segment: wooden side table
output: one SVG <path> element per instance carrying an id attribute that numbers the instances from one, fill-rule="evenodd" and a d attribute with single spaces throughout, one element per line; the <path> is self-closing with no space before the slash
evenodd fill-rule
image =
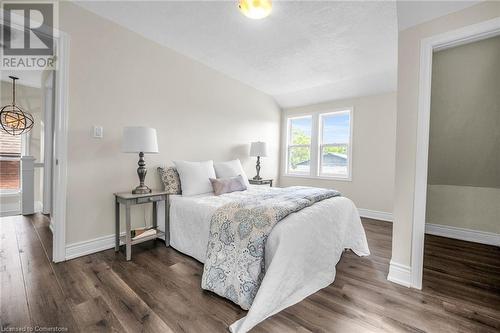
<path id="1" fill-rule="evenodd" d="M 273 185 L 273 179 L 261 179 L 259 180 L 249 179 L 249 183 L 253 185 L 269 185 L 271 188 Z"/>
<path id="2" fill-rule="evenodd" d="M 119 252 L 120 242 L 121 241 L 125 244 L 126 252 L 126 259 L 128 262 L 131 258 L 131 246 L 137 244 L 150 240 L 158 238 L 165 237 L 166 244 L 169 245 L 169 208 L 168 193 L 164 191 L 157 191 L 153 190 L 151 193 L 145 194 L 133 194 L 130 192 L 114 193 L 115 199 L 115 252 Z M 133 240 L 131 236 L 131 225 L 130 208 L 132 205 L 143 204 L 147 203 L 153 203 L 152 227 L 157 230 L 154 235 L 147 236 Z M 165 232 L 159 231 L 157 228 L 157 203 L 161 201 L 165 201 Z M 125 215 L 125 220 L 126 232 L 124 236 L 120 236 L 120 204 L 125 205 L 126 212 Z"/>

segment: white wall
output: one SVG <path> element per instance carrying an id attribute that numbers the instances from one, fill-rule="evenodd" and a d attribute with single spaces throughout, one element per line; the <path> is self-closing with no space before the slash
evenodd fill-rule
<path id="1" fill-rule="evenodd" d="M 396 177 L 394 201 L 394 215 L 392 253 L 392 261 L 397 264 L 411 267 L 412 226 L 413 222 L 413 205 L 415 185 L 415 167 L 417 116 L 418 102 L 420 41 L 424 38 L 500 16 L 500 2 L 485 2 L 474 6 L 402 31 L 399 33 L 398 80 L 397 126 L 396 149 Z"/>
<path id="2" fill-rule="evenodd" d="M 123 126 L 132 125 L 152 126 L 157 129 L 160 154 L 145 156 L 148 169 L 146 184 L 153 188 L 162 188 L 156 170 L 157 165 L 168 164 L 175 159 L 198 160 L 214 159 L 218 161 L 240 158 L 247 173 L 253 176 L 255 161 L 248 157 L 249 143 L 258 139 L 269 143 L 269 157 L 264 160 L 262 172 L 265 177 L 277 177 L 279 156 L 280 110 L 269 96 L 173 51 L 148 40 L 124 28 L 99 17 L 69 2 L 61 2 L 60 7 L 60 28 L 70 35 L 68 182 L 67 207 L 67 244 L 114 234 L 114 203 L 113 192 L 129 191 L 139 183 L 136 172 L 138 155 L 121 153 L 120 145 Z M 92 125 L 104 126 L 104 139 L 91 138 Z M 143 222 L 145 211 L 143 207 L 137 207 L 132 214 L 137 224 Z M 147 210 L 147 220 L 152 215 Z"/>
<path id="3" fill-rule="evenodd" d="M 284 110 L 284 115 L 309 112 L 324 111 L 344 107 L 353 107 L 353 116 L 352 181 L 289 177 L 285 176 L 281 169 L 280 183 L 282 186 L 303 185 L 331 188 L 335 188 L 354 201 L 358 208 L 392 214 L 393 200 L 395 152 L 396 118 L 396 93 L 383 94 L 329 102 Z M 286 121 L 285 115 L 282 121 Z"/>

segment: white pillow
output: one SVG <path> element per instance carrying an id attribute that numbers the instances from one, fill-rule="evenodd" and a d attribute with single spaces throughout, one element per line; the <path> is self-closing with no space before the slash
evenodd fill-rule
<path id="1" fill-rule="evenodd" d="M 178 161 L 174 161 L 180 179 L 182 192 L 182 196 L 189 196 L 213 192 L 213 188 L 209 179 L 216 177 L 212 159 L 211 161 L 198 162 Z"/>
<path id="2" fill-rule="evenodd" d="M 224 162 L 218 162 L 214 164 L 214 167 L 217 178 L 230 178 L 235 177 L 240 175 L 242 176 L 247 187 L 250 185 L 247 177 L 242 167 L 240 159 L 233 160 Z"/>

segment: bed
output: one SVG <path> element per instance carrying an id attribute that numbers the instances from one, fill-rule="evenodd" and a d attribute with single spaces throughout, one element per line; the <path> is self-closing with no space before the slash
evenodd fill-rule
<path id="1" fill-rule="evenodd" d="M 265 244 L 265 274 L 247 315 L 234 323 L 230 327 L 231 332 L 238 333 L 246 332 L 270 316 L 300 301 L 306 297 L 327 286 L 334 281 L 336 271 L 335 267 L 345 249 L 350 249 L 359 256 L 369 255 L 369 249 L 357 209 L 351 200 L 341 196 L 323 200 L 287 216 L 273 228 Z M 169 219 L 170 245 L 179 251 L 205 264 L 212 215 L 222 206 L 236 201 L 245 200 L 252 196 L 280 189 L 250 185 L 246 191 L 228 193 L 218 196 L 207 194 L 192 196 L 171 195 Z"/>

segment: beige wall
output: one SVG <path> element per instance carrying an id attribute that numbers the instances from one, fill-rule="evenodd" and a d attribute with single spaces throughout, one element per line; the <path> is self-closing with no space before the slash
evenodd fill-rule
<path id="1" fill-rule="evenodd" d="M 426 223 L 436 224 L 481 231 L 500 233 L 500 132 L 497 128 L 500 124 L 500 36 L 436 52 L 433 57 L 429 155 L 429 172 L 427 196 Z"/>
<path id="2" fill-rule="evenodd" d="M 168 164 L 175 159 L 198 160 L 212 159 L 219 161 L 240 158 L 247 173 L 253 176 L 255 161 L 248 157 L 249 142 L 257 140 L 269 142 L 269 157 L 263 161 L 263 176 L 276 177 L 278 173 L 280 120 L 280 110 L 269 96 L 190 59 L 84 10 L 73 4 L 66 2 L 60 4 L 60 28 L 70 35 L 69 112 L 69 123 L 67 217 L 67 244 L 114 234 L 114 205 L 113 192 L 130 190 L 138 184 L 136 172 L 138 155 L 121 153 L 120 146 L 123 126 L 134 125 L 151 126 L 157 129 L 160 154 L 146 156 L 148 171 L 146 182 L 150 187 L 160 188 L 160 181 L 155 169 L 157 165 Z M 104 139 L 97 139 L 90 137 L 92 125 L 104 126 Z M 136 207 L 134 215 L 138 224 L 142 222 L 145 212 L 142 207 Z"/>
<path id="3" fill-rule="evenodd" d="M 287 177 L 282 174 L 280 178 L 280 184 L 284 186 L 299 185 L 305 185 L 330 188 L 335 188 L 354 201 L 357 207 L 392 214 L 394 181 L 396 118 L 396 93 L 384 94 L 337 101 L 284 110 L 285 114 L 324 111 L 342 107 L 353 107 L 353 118 L 352 181 L 342 181 L 306 178 Z"/>
<path id="4" fill-rule="evenodd" d="M 397 120 L 396 167 L 395 173 L 396 177 L 394 203 L 393 246 L 392 260 L 397 263 L 411 266 L 411 255 L 412 233 L 415 168 L 417 115 L 418 101 L 420 40 L 424 38 L 500 16 L 500 2 L 484 2 L 466 9 L 399 32 L 398 59 L 398 89 Z"/>
<path id="5" fill-rule="evenodd" d="M 500 36 L 436 52 L 433 57 L 429 155 L 429 184 L 448 185 L 456 185 L 500 188 Z"/>
<path id="6" fill-rule="evenodd" d="M 428 185 L 427 195 L 426 223 L 442 225 L 494 233 L 500 234 L 500 188 L 447 185 Z"/>

